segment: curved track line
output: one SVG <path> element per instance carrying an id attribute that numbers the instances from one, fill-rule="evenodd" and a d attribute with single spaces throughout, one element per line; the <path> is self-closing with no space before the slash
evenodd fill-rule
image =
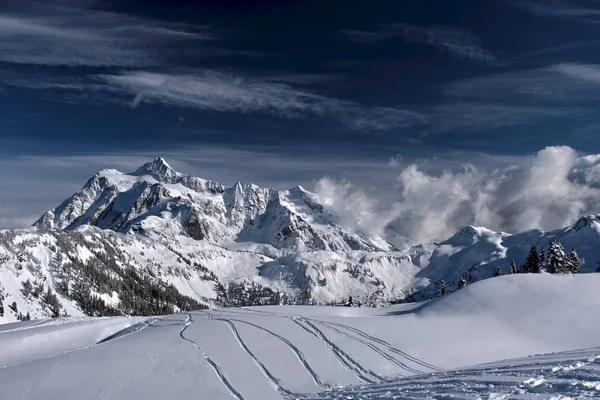
<path id="1" fill-rule="evenodd" d="M 376 372 L 371 370 L 364 367 L 356 360 L 347 353 L 343 351 L 340 347 L 336 345 L 318 328 L 308 319 L 300 318 L 308 325 L 318 334 L 323 336 L 327 340 L 335 346 L 337 350 L 343 353 L 347 358 L 361 373 L 370 375 L 374 378 L 380 381 L 386 381 L 385 377 Z"/>
<path id="2" fill-rule="evenodd" d="M 306 360 L 302 352 L 292 343 L 284 337 L 270 330 L 250 322 L 236 319 L 232 319 L 228 318 L 228 320 L 249 325 L 265 332 L 275 337 L 286 344 L 292 351 L 296 356 L 302 365 L 305 370 L 310 374 L 313 380 L 316 385 L 321 386 L 322 384 L 320 378 L 316 372 L 312 368 Z"/>
<path id="3" fill-rule="evenodd" d="M 191 343 L 195 346 L 198 351 L 212 368 L 217 375 L 219 379 L 225 387 L 229 390 L 230 394 L 238 400 L 244 400 L 243 396 L 236 390 L 233 387 L 226 378 L 223 373 L 221 369 L 199 346 L 196 342 L 191 339 L 187 338 L 184 333 L 187 328 L 194 323 L 194 321 L 190 313 L 187 313 L 187 317 L 185 321 L 186 325 L 182 329 L 180 332 L 180 337 L 185 340 Z"/>
<path id="4" fill-rule="evenodd" d="M 425 372 L 414 369 L 415 368 L 410 367 L 394 357 L 386 353 L 371 343 L 368 342 L 341 330 L 323 321 L 313 320 L 315 322 L 340 334 L 345 336 L 366 346 L 382 357 L 391 362 L 397 366 L 407 371 L 417 374 L 422 374 Z M 401 376 L 406 376 L 402 374 L 398 374 Z"/>
<path id="5" fill-rule="evenodd" d="M 369 371 L 364 368 L 355 360 L 326 337 L 322 331 L 321 331 L 308 321 L 300 317 L 294 317 L 290 319 L 303 329 L 324 343 L 333 353 L 337 357 L 341 364 L 351 371 L 361 380 L 366 383 L 377 383 L 378 380 L 382 380 L 383 379 L 371 371 Z M 304 325 L 298 321 L 303 321 L 307 326 Z M 371 377 L 366 376 L 371 374 Z"/>
<path id="6" fill-rule="evenodd" d="M 386 341 L 370 335 L 354 327 L 343 324 L 331 322 L 326 323 L 342 328 L 349 330 L 363 337 L 372 341 L 380 344 L 388 348 L 388 350 L 395 353 L 400 355 L 413 362 L 423 367 L 436 371 L 440 372 L 444 371 L 444 370 L 408 354 L 401 350 L 394 347 Z"/>
<path id="7" fill-rule="evenodd" d="M 211 320 L 219 321 L 227 324 L 232 332 L 241 348 L 247 353 L 262 373 L 267 379 L 274 390 L 282 392 L 289 395 L 293 395 L 296 394 L 284 388 L 279 384 L 279 380 L 273 376 L 271 372 L 263 365 L 251 351 L 247 346 L 241 337 L 235 325 L 232 321 L 225 319 L 212 317 L 213 316 L 209 313 Z"/>

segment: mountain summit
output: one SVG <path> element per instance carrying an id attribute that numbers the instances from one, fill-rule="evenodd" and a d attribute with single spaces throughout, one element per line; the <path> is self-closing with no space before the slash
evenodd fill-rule
<path id="1" fill-rule="evenodd" d="M 132 175 L 138 176 L 149 175 L 161 182 L 165 182 L 170 183 L 174 181 L 178 177 L 181 175 L 173 169 L 170 166 L 162 157 L 157 157 L 151 162 L 146 163 L 135 171 Z"/>

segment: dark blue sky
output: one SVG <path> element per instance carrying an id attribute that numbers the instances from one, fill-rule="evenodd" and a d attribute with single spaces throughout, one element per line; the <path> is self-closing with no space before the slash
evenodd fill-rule
<path id="1" fill-rule="evenodd" d="M 5 0 L 0 2 L 0 132 L 1 184 L 13 188 L 0 195 L 0 226 L 12 226 L 42 212 L 80 186 L 95 169 L 109 167 L 125 169 L 152 156 L 161 155 L 186 172 L 229 183 L 239 179 L 280 187 L 296 182 L 308 184 L 326 175 L 370 183 L 378 180 L 389 166 L 427 160 L 430 166 L 468 162 L 493 165 L 512 162 L 551 145 L 567 145 L 580 152 L 600 153 L 598 135 L 600 87 L 600 4 L 592 0 L 463 0 L 459 1 L 317 0 L 244 1 L 78 0 L 31 1 Z M 39 182 L 55 187 L 29 196 L 24 182 Z M 4 205 L 20 202 L 27 211 Z"/>

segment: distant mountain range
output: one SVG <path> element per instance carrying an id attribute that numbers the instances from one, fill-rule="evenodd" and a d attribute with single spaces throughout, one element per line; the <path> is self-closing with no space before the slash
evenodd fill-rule
<path id="1" fill-rule="evenodd" d="M 68 314 L 78 315 L 151 314 L 215 305 L 246 305 L 284 303 L 321 304 L 342 302 L 350 296 L 368 305 L 376 305 L 396 301 L 420 300 L 434 296 L 439 281 L 444 280 L 449 290 L 455 290 L 461 275 L 471 282 L 491 277 L 496 266 L 507 273 L 510 260 L 522 263 L 532 245 L 545 248 L 550 241 L 560 241 L 567 250 L 575 248 L 580 256 L 582 272 L 594 272 L 600 257 L 600 216 L 585 216 L 572 226 L 550 232 L 535 230 L 513 235 L 470 226 L 460 229 L 454 236 L 440 243 L 416 244 L 388 229 L 391 237 L 385 238 L 342 226 L 339 217 L 321 202 L 318 196 L 300 187 L 282 191 L 239 182 L 231 187 L 174 171 L 161 157 L 128 174 L 109 169 L 98 172 L 77 192 L 57 207 L 45 213 L 31 228 L 0 231 L 0 321 Z"/>

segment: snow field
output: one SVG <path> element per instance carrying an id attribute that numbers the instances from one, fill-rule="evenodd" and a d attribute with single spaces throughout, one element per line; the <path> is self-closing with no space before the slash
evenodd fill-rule
<path id="1" fill-rule="evenodd" d="M 122 319 L 81 320 L 44 328 L 45 321 L 9 325 L 0 332 L 0 349 L 12 348 L 14 354 L 24 354 L 20 360 L 4 355 L 0 359 L 0 386 L 8 399 L 183 399 L 187 398 L 255 400 L 300 399 L 429 399 L 445 398 L 480 399 L 521 399 L 580 398 L 600 396 L 600 297 L 597 293 L 600 275 L 560 276 L 543 274 L 506 276 L 479 282 L 449 296 L 424 303 L 399 305 L 380 309 L 295 306 L 276 306 L 207 310 L 125 323 Z M 89 347 L 74 351 L 78 346 L 56 348 L 54 343 L 74 343 L 77 337 L 86 338 Z M 27 339 L 47 331 L 43 336 L 53 338 L 32 347 Z M 550 354 L 509 361 L 499 361 L 543 353 Z M 118 324 L 124 324 L 121 332 L 115 332 Z"/>

